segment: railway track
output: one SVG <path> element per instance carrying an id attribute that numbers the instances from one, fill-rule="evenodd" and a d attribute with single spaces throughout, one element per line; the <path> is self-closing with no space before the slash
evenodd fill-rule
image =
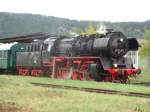
<path id="1" fill-rule="evenodd" d="M 150 98 L 150 94 L 144 93 L 131 92 L 119 91 L 115 90 L 101 89 L 87 88 L 81 87 L 83 88 L 79 87 L 68 86 L 62 85 L 48 84 L 36 83 L 30 83 L 36 86 L 48 87 L 53 88 L 68 89 L 72 90 L 76 90 L 88 92 L 97 93 L 110 94 L 119 95 L 128 96 L 141 97 L 146 98 Z"/>
<path id="2" fill-rule="evenodd" d="M 137 85 L 150 87 L 150 82 L 128 82 L 130 83 L 126 83 L 124 84 L 131 85 Z M 120 82 L 119 81 L 116 81 L 112 83 L 119 83 L 120 85 Z"/>
<path id="3" fill-rule="evenodd" d="M 139 85 L 146 86 L 150 87 L 150 82 L 142 82 L 138 83 L 130 83 L 134 85 Z"/>

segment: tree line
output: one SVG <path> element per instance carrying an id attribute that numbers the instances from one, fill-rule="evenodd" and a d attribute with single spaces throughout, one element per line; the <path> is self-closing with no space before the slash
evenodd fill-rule
<path id="1" fill-rule="evenodd" d="M 90 29 L 89 24 L 89 23 L 92 24 L 95 29 L 98 29 L 101 25 L 105 25 L 107 29 L 108 28 L 111 28 L 115 30 L 115 31 L 119 31 L 123 32 L 126 36 L 130 37 L 143 38 L 144 36 L 144 32 L 148 29 L 150 29 L 150 21 L 140 22 L 114 22 L 96 21 L 82 21 L 72 20 L 50 16 L 45 16 L 36 14 L 27 14 L 9 13 L 1 12 L 0 15 L 0 38 L 15 36 L 28 34 L 31 33 L 43 32 L 48 33 L 62 35 L 70 35 L 70 32 L 74 32 L 80 34 L 84 32 L 86 32 L 86 30 L 93 30 L 92 28 Z M 86 29 L 88 28 L 89 26 L 89 29 Z"/>

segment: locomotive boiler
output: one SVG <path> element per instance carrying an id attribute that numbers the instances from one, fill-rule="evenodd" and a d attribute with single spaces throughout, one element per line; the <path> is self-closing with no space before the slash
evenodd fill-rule
<path id="1" fill-rule="evenodd" d="M 110 32 L 105 35 L 93 34 L 94 35 L 83 36 L 79 36 L 75 38 L 70 38 L 64 37 L 57 39 L 53 46 L 53 55 L 57 55 L 59 56 L 63 55 L 67 56 L 103 56 L 101 55 L 112 58 L 116 58 L 118 59 L 122 57 L 129 51 L 139 50 L 138 49 L 139 45 L 136 39 L 134 38 L 127 39 L 121 32 Z"/>

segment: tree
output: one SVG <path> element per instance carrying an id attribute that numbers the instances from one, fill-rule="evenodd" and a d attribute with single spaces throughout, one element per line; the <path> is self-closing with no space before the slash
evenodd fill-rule
<path id="1" fill-rule="evenodd" d="M 140 54 L 146 56 L 150 56 L 150 31 L 147 30 L 145 33 L 144 37 L 144 41 L 145 40 L 143 45 L 140 51 Z"/>
<path id="2" fill-rule="evenodd" d="M 96 33 L 96 28 L 91 24 L 93 23 L 89 23 L 87 27 L 86 27 L 84 32 L 81 34 L 88 34 L 88 35 L 92 34 L 96 34 L 97 32 Z"/>
<path id="3" fill-rule="evenodd" d="M 79 27 L 74 27 L 72 28 L 72 32 L 74 32 L 80 35 L 85 35 L 96 34 L 97 33 L 96 29 L 92 23 L 90 23 L 92 22 L 88 23 L 87 27 L 83 28 L 83 29 Z"/>
<path id="4" fill-rule="evenodd" d="M 71 31 L 77 33 L 79 35 L 81 35 L 83 31 L 84 30 L 78 27 L 73 27 Z"/>

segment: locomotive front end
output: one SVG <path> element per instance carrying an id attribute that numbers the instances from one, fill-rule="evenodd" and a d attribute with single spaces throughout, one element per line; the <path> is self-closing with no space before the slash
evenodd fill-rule
<path id="1" fill-rule="evenodd" d="M 138 68 L 138 63 L 135 61 L 138 61 L 138 50 L 139 46 L 138 41 L 134 38 L 129 38 L 125 37 L 122 33 L 118 32 L 116 32 L 114 33 L 108 34 L 109 38 L 110 38 L 108 44 L 107 49 L 108 47 L 108 54 L 110 57 L 109 59 L 110 61 L 108 65 L 108 67 L 104 67 L 108 74 L 112 74 L 111 75 L 112 80 L 120 80 L 120 81 L 125 83 L 127 81 L 128 77 L 128 76 L 132 76 L 140 73 L 140 68 Z M 104 65 L 108 62 L 106 61 L 108 58 L 104 61 L 106 62 L 102 61 Z M 135 56 L 131 56 L 134 52 Z"/>
<path id="2" fill-rule="evenodd" d="M 136 59 L 129 57 L 129 52 L 138 52 L 139 45 L 137 40 L 134 38 L 128 38 L 125 36 L 124 36 L 122 32 L 108 32 L 106 35 L 100 38 L 95 38 L 93 44 L 93 50 L 97 56 L 98 54 L 100 58 L 100 63 L 97 68 L 98 69 L 96 75 L 97 73 L 97 77 L 95 78 L 99 77 L 100 80 L 110 81 L 113 80 L 119 80 L 122 82 L 126 82 L 128 78 L 128 76 L 132 76 L 137 74 L 141 71 L 138 67 L 136 62 L 135 64 L 135 59 L 136 61 L 138 57 L 138 53 L 134 53 L 137 55 L 135 57 Z M 96 70 L 96 67 L 95 68 Z"/>

